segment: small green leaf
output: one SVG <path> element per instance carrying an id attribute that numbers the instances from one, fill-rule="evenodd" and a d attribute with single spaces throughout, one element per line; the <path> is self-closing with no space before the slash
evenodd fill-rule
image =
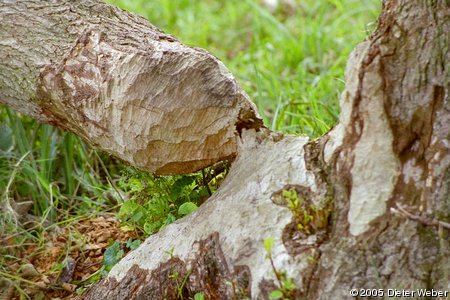
<path id="1" fill-rule="evenodd" d="M 145 233 L 149 234 L 149 235 L 154 233 L 157 232 L 162 225 L 160 222 L 146 222 L 144 225 L 144 229 Z"/>
<path id="2" fill-rule="evenodd" d="M 129 218 L 133 216 L 133 212 L 139 207 L 139 205 L 133 201 L 125 201 L 120 208 L 119 213 L 119 217 L 122 218 Z"/>
<path id="3" fill-rule="evenodd" d="M 145 214 L 141 211 L 137 210 L 133 216 L 132 218 L 132 222 L 133 221 L 137 223 L 143 216 Z"/>
<path id="4" fill-rule="evenodd" d="M 45 299 L 45 296 L 43 292 L 41 291 L 40 291 L 36 294 L 35 294 L 33 299 L 36 300 L 41 300 Z"/>
<path id="5" fill-rule="evenodd" d="M 275 290 L 271 292 L 269 298 L 272 300 L 274 300 L 279 299 L 283 297 L 283 293 L 279 290 Z"/>
<path id="6" fill-rule="evenodd" d="M 144 188 L 143 184 L 142 183 L 139 179 L 135 178 L 131 178 L 129 182 L 129 186 L 132 192 L 141 192 Z"/>
<path id="7" fill-rule="evenodd" d="M 196 293 L 194 296 L 194 300 L 204 300 L 204 296 L 203 293 Z"/>
<path id="8" fill-rule="evenodd" d="M 274 242 L 273 238 L 271 237 L 264 239 L 264 247 L 267 253 L 267 254 L 271 254 Z"/>
<path id="9" fill-rule="evenodd" d="M 128 240 L 126 245 L 130 250 L 134 250 L 138 248 L 140 246 L 141 242 L 141 241 L 137 239 L 133 241 L 130 237 L 129 240 Z"/>
<path id="10" fill-rule="evenodd" d="M 283 280 L 282 279 L 282 284 L 284 289 L 288 291 L 294 290 L 296 287 L 296 286 L 293 282 L 291 278 L 287 278 Z"/>
<path id="11" fill-rule="evenodd" d="M 185 215 L 189 214 L 194 211 L 198 209 L 197 205 L 195 203 L 191 202 L 186 202 L 179 207 L 178 212 L 179 215 Z"/>
<path id="12" fill-rule="evenodd" d="M 167 216 L 166 221 L 165 219 L 164 225 L 168 225 L 172 223 L 176 220 L 176 217 L 171 213 L 170 212 Z"/>
<path id="13" fill-rule="evenodd" d="M 121 249 L 118 241 L 115 241 L 111 246 L 106 249 L 103 258 L 103 263 L 105 267 L 106 271 L 110 271 L 115 264 L 121 259 L 125 252 Z"/>

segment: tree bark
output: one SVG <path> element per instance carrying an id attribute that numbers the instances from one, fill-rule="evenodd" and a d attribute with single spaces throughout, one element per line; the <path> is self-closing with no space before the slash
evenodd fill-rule
<path id="1" fill-rule="evenodd" d="M 95 286 L 85 295 L 85 299 L 187 299 L 199 291 L 208 299 L 268 299 L 271 291 L 284 287 L 286 296 L 292 299 L 352 299 L 350 289 L 383 289 L 384 296 L 388 296 L 388 289 L 415 291 L 413 298 L 421 298 L 416 289 L 449 291 L 450 151 L 450 68 L 450 7 L 447 1 L 385 0 L 376 32 L 356 48 L 349 60 L 346 73 L 346 88 L 342 95 L 340 122 L 329 133 L 314 142 L 303 137 L 281 136 L 264 130 L 244 129 L 237 139 L 238 156 L 220 189 L 194 213 L 150 237 L 136 250 L 129 254 L 113 268 L 108 277 Z M 274 245 L 268 256 L 263 244 L 267 237 L 273 237 Z M 296 288 L 287 289 L 286 278 L 291 278 Z"/>
<path id="2" fill-rule="evenodd" d="M 161 32 L 146 20 L 142 18 L 96 0 L 61 1 L 28 0 L 24 1 L 1 1 L 0 9 L 0 101 L 23 113 L 39 120 L 73 132 L 92 144 L 137 167 L 159 174 L 173 174 L 193 172 L 221 160 L 232 158 L 236 155 L 235 135 L 243 128 L 258 128 L 262 125 L 254 106 L 229 72 L 220 61 L 202 49 L 187 47 L 174 38 Z"/>

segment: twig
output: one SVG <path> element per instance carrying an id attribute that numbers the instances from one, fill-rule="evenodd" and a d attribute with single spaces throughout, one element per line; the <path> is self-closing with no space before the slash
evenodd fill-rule
<path id="1" fill-rule="evenodd" d="M 279 288 L 282 288 L 283 286 L 281 278 L 279 273 L 276 268 L 271 254 L 268 254 L 268 257 L 273 271 L 275 275 L 279 285 Z"/>
<path id="2" fill-rule="evenodd" d="M 206 178 L 205 173 L 203 168 L 202 170 L 202 176 L 203 184 L 206 188 L 209 195 L 210 196 L 212 195 L 211 188 L 210 190 L 209 183 Z"/>
<path id="3" fill-rule="evenodd" d="M 392 213 L 393 212 L 404 216 L 411 220 L 416 221 L 428 226 L 434 226 L 438 227 L 441 226 L 446 229 L 450 230 L 450 223 L 444 222 L 439 220 L 426 217 L 422 216 L 415 215 L 407 211 L 401 204 L 397 203 L 396 202 L 397 209 L 395 208 L 391 208 Z"/>

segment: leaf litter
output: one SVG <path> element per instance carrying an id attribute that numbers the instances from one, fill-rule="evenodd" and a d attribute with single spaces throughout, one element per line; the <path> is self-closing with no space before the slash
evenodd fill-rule
<path id="1" fill-rule="evenodd" d="M 4 271 L 0 270 L 0 300 L 29 299 L 77 299 L 82 291 L 102 278 L 106 273 L 103 260 L 104 253 L 114 242 L 118 242 L 124 254 L 130 251 L 129 245 L 135 243 L 138 238 L 135 232 L 126 227 L 120 225 L 119 221 L 112 215 L 103 214 L 92 218 L 76 221 L 53 230 L 44 231 L 38 242 L 25 242 L 10 238 L 1 239 L 5 246 L 2 251 L 6 262 Z"/>

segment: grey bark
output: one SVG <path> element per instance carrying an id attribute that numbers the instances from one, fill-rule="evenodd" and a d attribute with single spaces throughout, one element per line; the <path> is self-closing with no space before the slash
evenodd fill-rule
<path id="1" fill-rule="evenodd" d="M 449 281 L 450 161 L 450 69 L 450 7 L 447 1 L 386 0 L 375 32 L 369 39 L 358 46 L 349 59 L 346 75 L 346 88 L 342 95 L 340 121 L 332 131 L 314 142 L 301 137 L 283 137 L 264 130 L 244 129 L 236 140 L 238 155 L 230 173 L 217 193 L 194 213 L 148 238 L 146 242 L 116 265 L 107 278 L 95 286 L 85 295 L 85 299 L 172 299 L 193 297 L 196 292 L 201 292 L 209 299 L 268 299 L 270 292 L 280 286 L 278 278 L 282 272 L 296 284 L 288 296 L 295 299 L 353 299 L 348 292 L 352 289 L 394 289 L 415 291 L 419 289 L 450 290 Z M 275 238 L 270 261 L 266 257 L 263 242 L 269 236 Z M 296 205 L 292 205 L 292 196 L 297 200 Z"/>

